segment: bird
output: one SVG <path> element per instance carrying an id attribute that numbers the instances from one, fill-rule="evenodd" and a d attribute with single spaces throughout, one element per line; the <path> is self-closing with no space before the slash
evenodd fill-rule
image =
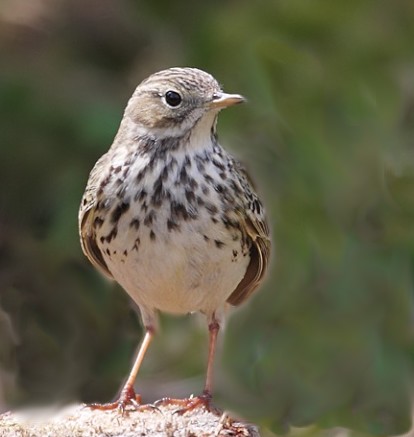
<path id="1" fill-rule="evenodd" d="M 203 70 L 187 67 L 173 67 L 154 73 L 139 84 L 128 102 L 117 133 L 110 148 L 96 163 L 90 173 L 79 211 L 79 228 L 81 247 L 93 266 L 106 277 L 119 283 L 138 306 L 145 333 L 130 373 L 120 392 L 116 401 L 105 404 L 92 404 L 95 408 L 123 410 L 143 405 L 141 396 L 135 392 L 134 385 L 145 354 L 158 328 L 158 313 L 183 314 L 199 312 L 205 315 L 209 331 L 209 349 L 204 390 L 200 396 L 188 398 L 187 409 L 200 402 L 208 408 L 212 399 L 214 359 L 218 334 L 228 306 L 236 306 L 246 301 L 262 282 L 269 265 L 271 241 L 266 211 L 244 167 L 219 144 L 216 129 L 218 115 L 221 110 L 246 101 L 241 95 L 225 93 L 215 78 Z"/>

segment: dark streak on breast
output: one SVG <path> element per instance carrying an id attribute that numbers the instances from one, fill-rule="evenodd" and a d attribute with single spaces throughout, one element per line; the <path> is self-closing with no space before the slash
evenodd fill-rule
<path id="1" fill-rule="evenodd" d="M 154 210 L 151 210 L 146 216 L 144 220 L 144 225 L 148 227 L 152 225 L 155 218 L 156 217 L 155 212 Z"/>
<path id="2" fill-rule="evenodd" d="M 168 231 L 177 230 L 181 227 L 174 221 L 170 219 L 167 220 L 167 225 Z"/>
<path id="3" fill-rule="evenodd" d="M 132 228 L 135 228 L 135 230 L 138 230 L 140 226 L 140 220 L 138 218 L 134 218 L 130 223 L 130 225 L 128 225 Z"/>
<path id="4" fill-rule="evenodd" d="M 98 229 L 103 226 L 104 221 L 101 217 L 97 217 L 94 219 L 93 226 L 94 228 L 98 228 Z"/>
<path id="5" fill-rule="evenodd" d="M 116 224 L 119 220 L 122 215 L 126 212 L 127 212 L 130 206 L 129 202 L 121 202 L 113 211 L 111 215 L 111 223 Z"/>

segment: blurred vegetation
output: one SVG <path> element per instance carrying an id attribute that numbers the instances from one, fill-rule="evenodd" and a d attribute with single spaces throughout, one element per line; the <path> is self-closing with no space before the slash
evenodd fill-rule
<path id="1" fill-rule="evenodd" d="M 99 276 L 81 253 L 77 233 L 77 210 L 90 168 L 111 143 L 127 100 L 138 82 L 155 70 L 178 65 L 196 66 L 214 74 L 228 91 L 246 94 L 250 104 L 223 112 L 219 126 L 221 141 L 243 159 L 262 189 L 272 222 L 275 245 L 272 270 L 260 293 L 230 318 L 217 368 L 216 402 L 279 433 L 314 424 L 300 435 L 325 435 L 323 429 L 340 426 L 355 429 L 355 435 L 391 435 L 410 429 L 413 351 L 414 187 L 414 1 L 334 0 L 217 1 L 210 2 L 109 0 L 2 0 L 0 8 L 0 406 L 71 401 L 107 401 L 113 397 L 127 373 L 141 334 L 139 322 L 125 293 Z M 193 316 L 177 318 L 162 317 L 162 330 L 148 354 L 136 386 L 148 402 L 165 395 L 182 396 L 200 392 L 203 384 L 207 343 L 205 325 Z"/>

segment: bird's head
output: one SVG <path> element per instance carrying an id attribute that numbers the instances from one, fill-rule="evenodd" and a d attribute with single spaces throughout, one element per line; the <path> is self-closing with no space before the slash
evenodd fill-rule
<path id="1" fill-rule="evenodd" d="M 191 130 L 202 120 L 209 124 L 209 129 L 213 125 L 218 112 L 226 107 L 243 102 L 244 98 L 237 94 L 227 94 L 223 92 L 220 86 L 213 76 L 201 70 L 194 68 L 172 68 L 155 73 L 150 76 L 138 85 L 126 108 L 125 115 L 140 131 L 144 131 L 159 138 L 172 137 L 181 137 Z"/>

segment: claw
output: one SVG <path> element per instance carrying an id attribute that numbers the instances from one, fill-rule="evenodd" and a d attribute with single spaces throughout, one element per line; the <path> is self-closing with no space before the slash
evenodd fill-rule
<path id="1" fill-rule="evenodd" d="M 172 413 L 182 415 L 186 413 L 194 410 L 198 408 L 203 407 L 207 411 L 217 415 L 221 415 L 223 413 L 221 411 L 212 405 L 212 395 L 208 392 L 204 392 L 202 395 L 183 399 L 163 398 L 155 402 L 154 405 L 156 407 L 164 405 L 175 405 L 180 407 Z"/>
<path id="2" fill-rule="evenodd" d="M 110 403 L 103 403 L 105 404 L 95 403 L 87 404 L 86 407 L 95 410 L 108 411 L 112 410 L 116 410 L 123 415 L 124 415 L 128 406 L 132 406 L 135 410 L 147 408 L 147 405 L 142 404 L 141 396 L 135 393 L 134 389 L 131 387 L 125 387 L 122 391 L 118 400 Z"/>

